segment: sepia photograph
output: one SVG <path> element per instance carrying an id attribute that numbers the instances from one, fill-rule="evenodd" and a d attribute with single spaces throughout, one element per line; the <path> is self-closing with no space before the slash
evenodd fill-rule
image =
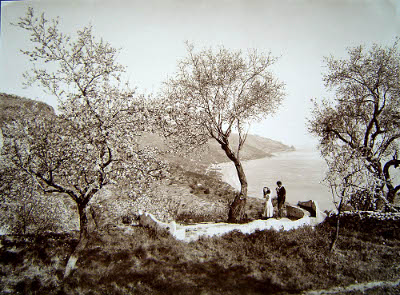
<path id="1" fill-rule="evenodd" d="M 292 294 L 312 295 L 335 294 L 400 294 L 400 0 L 246 0 L 0 0 L 0 295 L 11 294 Z"/>

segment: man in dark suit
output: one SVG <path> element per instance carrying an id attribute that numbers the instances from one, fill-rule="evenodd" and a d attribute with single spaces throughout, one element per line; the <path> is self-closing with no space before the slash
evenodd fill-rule
<path id="1" fill-rule="evenodd" d="M 278 204 L 278 216 L 279 218 L 282 217 L 282 213 L 284 204 L 285 203 L 286 195 L 286 191 L 284 187 L 283 188 L 282 183 L 281 181 L 277 181 L 277 183 L 278 187 L 276 188 Z"/>

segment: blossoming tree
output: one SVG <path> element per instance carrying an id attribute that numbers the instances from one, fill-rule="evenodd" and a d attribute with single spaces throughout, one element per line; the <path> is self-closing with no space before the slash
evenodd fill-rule
<path id="1" fill-rule="evenodd" d="M 400 185 L 394 176 L 400 163 L 399 155 L 400 123 L 400 56 L 398 50 L 398 41 L 391 47 L 374 46 L 368 50 L 361 46 L 348 49 L 349 58 L 345 59 L 326 58 L 326 62 L 328 71 L 324 78 L 327 87 L 334 90 L 336 95 L 334 99 L 315 103 L 312 117 L 309 122 L 309 131 L 320 139 L 320 149 L 328 164 L 329 169 L 327 176 L 328 182 L 335 188 L 339 188 L 339 198 L 345 197 L 355 208 L 366 210 L 376 209 L 376 204 L 383 203 L 387 209 L 392 208 L 396 195 L 400 189 Z"/>
<path id="2" fill-rule="evenodd" d="M 73 38 L 59 31 L 59 19 L 47 20 L 43 14 L 39 17 L 35 17 L 33 9 L 29 8 L 26 15 L 16 25 L 29 33 L 33 48 L 21 51 L 30 58 L 32 69 L 24 75 L 28 84 L 37 83 L 45 90 L 58 98 L 58 116 L 43 116 L 39 114 L 8 124 L 3 128 L 4 142 L 2 157 L 21 172 L 32 177 L 46 194 L 60 194 L 69 196 L 77 206 L 79 215 L 80 233 L 79 243 L 70 257 L 64 276 L 69 274 L 79 256 L 80 251 L 86 246 L 88 235 L 88 218 L 86 210 L 93 196 L 106 185 L 123 180 L 129 181 L 134 191 L 141 193 L 154 178 L 160 176 L 161 166 L 154 153 L 139 147 L 137 138 L 146 130 L 151 122 L 146 100 L 122 84 L 121 78 L 125 68 L 116 62 L 117 52 L 109 43 L 95 38 L 90 27 L 86 27 L 77 32 L 77 36 Z"/>
<path id="3" fill-rule="evenodd" d="M 235 198 L 230 207 L 229 221 L 236 222 L 244 218 L 247 193 L 247 179 L 240 158 L 240 152 L 245 142 L 250 123 L 263 118 L 276 111 L 284 97 L 284 84 L 274 77 L 270 69 L 277 59 L 268 54 L 259 53 L 255 50 L 250 50 L 246 56 L 240 51 L 229 50 L 222 47 L 215 51 L 208 49 L 196 52 L 193 45 L 187 43 L 188 56 L 179 62 L 176 74 L 166 81 L 163 96 L 163 126 L 165 136 L 178 147 L 182 148 L 203 146 L 209 139 L 216 140 L 225 153 L 228 159 L 234 163 L 241 186 L 240 192 Z M 237 132 L 239 137 L 238 145 L 233 146 L 229 139 L 232 132 Z"/>

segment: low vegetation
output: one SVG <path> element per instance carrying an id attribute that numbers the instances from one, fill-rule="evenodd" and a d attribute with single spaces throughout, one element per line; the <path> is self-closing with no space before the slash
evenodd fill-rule
<path id="1" fill-rule="evenodd" d="M 339 101 L 337 110 L 326 102 L 315 106 L 310 131 L 320 139 L 320 147 L 330 169 L 326 180 L 339 199 L 339 214 L 330 216 L 321 225 L 284 232 L 265 230 L 248 235 L 235 231 L 218 238 L 202 238 L 196 242 L 186 243 L 175 240 L 169 233 L 135 225 L 139 210 L 145 210 L 165 222 L 176 221 L 183 223 L 224 221 L 245 222 L 260 217 L 261 200 L 247 199 L 247 181 L 241 164 L 242 160 L 268 156 L 270 152 L 294 149 L 269 140 L 247 135 L 248 124 L 275 112 L 284 97 L 284 86 L 268 69 L 277 59 L 252 51 L 244 58 L 241 52 L 223 48 L 197 51 L 188 44 L 188 57 L 180 62 L 176 76 L 168 80 L 160 101 L 137 93 L 124 83 L 125 67 L 117 62 L 118 51 L 105 41 L 95 38 L 91 27 L 85 27 L 72 38 L 59 31 L 59 21 L 35 15 L 30 7 L 16 25 L 30 34 L 33 47 L 21 51 L 31 62 L 31 70 L 24 76 L 26 85 L 37 84 L 59 99 L 58 114 L 45 104 L 0 93 L 1 158 L 0 163 L 0 223 L 7 234 L 0 236 L 0 294 L 286 294 L 375 281 L 398 281 L 400 258 L 400 218 L 394 213 L 384 219 L 356 214 L 341 214 L 344 206 L 350 204 L 353 208 L 397 210 L 395 202 L 400 186 L 394 182 L 389 169 L 399 167 L 398 72 L 400 60 L 396 42 L 392 48 L 375 47 L 365 56 L 361 47 L 349 51 L 351 63 L 329 58 L 330 74 L 324 77 L 328 87 L 336 88 Z M 235 165 L 241 185 L 239 193 L 222 183 L 215 172 L 205 173 L 205 166 L 230 159 Z M 219 152 L 200 154 L 198 159 L 189 152 L 199 146 Z M 165 146 L 156 141 L 160 133 L 171 140 Z M 356 130 L 365 130 L 364 139 L 356 139 Z M 186 147 L 187 160 L 175 153 Z M 399 285 L 386 288 L 385 292 L 398 292 Z M 355 118 L 351 106 L 354 101 L 358 107 Z M 376 288 L 370 291 L 376 294 L 384 290 Z M 358 82 L 358 74 L 368 78 Z M 335 236 L 335 248 L 329 246 Z M 360 62 L 364 72 L 359 71 Z"/>
<path id="2" fill-rule="evenodd" d="M 372 281 L 395 281 L 400 263 L 400 220 L 382 221 L 369 218 L 362 219 L 357 215 L 342 218 L 342 230 L 335 252 L 329 252 L 329 241 L 334 232 L 335 217 L 329 218 L 314 229 L 307 227 L 287 232 L 267 231 L 257 232 L 248 236 L 236 231 L 219 238 L 203 238 L 196 242 L 188 243 L 179 242 L 167 233 L 141 227 L 120 224 L 111 228 L 94 231 L 82 256 L 77 264 L 78 268 L 63 282 L 63 271 L 68 255 L 78 241 L 77 236 L 71 235 L 52 234 L 33 236 L 2 236 L 1 241 L 0 258 L 2 294 L 194 294 L 297 294 L 303 291 L 328 288 Z M 398 289 L 394 287 L 389 289 L 394 293 Z"/>

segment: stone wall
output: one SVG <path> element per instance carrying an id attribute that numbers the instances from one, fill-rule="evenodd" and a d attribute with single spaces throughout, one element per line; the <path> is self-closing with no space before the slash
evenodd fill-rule
<path id="1" fill-rule="evenodd" d="M 245 234 L 251 234 L 258 230 L 289 230 L 305 226 L 314 226 L 323 221 L 315 217 L 310 217 L 305 210 L 289 205 L 287 207 L 288 213 L 293 217 L 298 216 L 299 218 L 295 220 L 291 220 L 287 218 L 278 219 L 272 218 L 265 220 L 255 220 L 246 224 L 218 223 L 201 223 L 190 225 L 183 225 L 177 224 L 173 221 L 168 223 L 157 220 L 153 214 L 145 212 L 139 212 L 139 225 L 152 228 L 156 230 L 168 230 L 176 239 L 187 242 L 195 241 L 203 236 L 207 237 L 220 236 L 235 230 L 237 230 Z"/>

